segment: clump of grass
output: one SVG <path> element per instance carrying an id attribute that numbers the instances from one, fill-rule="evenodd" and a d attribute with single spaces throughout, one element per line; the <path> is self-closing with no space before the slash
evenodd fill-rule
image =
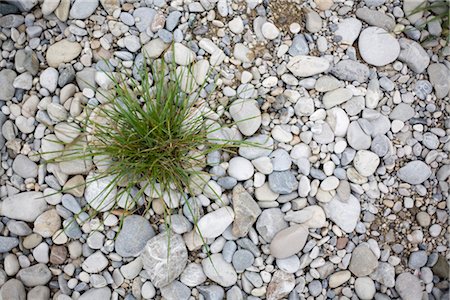
<path id="1" fill-rule="evenodd" d="M 442 32 L 440 38 L 446 41 L 447 45 L 450 41 L 450 22 L 449 18 L 450 10 L 450 1 L 446 0 L 436 0 L 431 2 L 426 1 L 417 6 L 409 15 L 413 15 L 419 13 L 423 13 L 427 19 L 423 22 L 417 25 L 418 29 L 423 29 L 432 22 L 439 22 L 442 28 Z M 429 39 L 436 39 L 440 37 L 434 36 L 430 36 Z"/>
<path id="2" fill-rule="evenodd" d="M 197 215 L 186 200 L 189 193 L 193 197 L 207 185 L 206 156 L 213 151 L 231 151 L 243 143 L 239 137 L 224 137 L 220 125 L 209 118 L 212 113 L 199 95 L 206 83 L 200 84 L 194 80 L 189 67 L 177 66 L 160 60 L 152 62 L 150 69 L 144 61 L 139 72 L 140 80 L 136 80 L 128 73 L 108 73 L 113 87 L 109 94 L 102 95 L 107 101 L 95 107 L 86 107 L 85 119 L 82 123 L 82 133 L 74 144 L 82 140 L 81 147 L 64 154 L 56 160 L 62 161 L 73 160 L 92 160 L 97 168 L 87 177 L 86 186 L 107 180 L 108 186 L 96 196 L 94 211 L 104 211 L 104 207 L 112 208 L 115 202 L 121 199 L 127 202 L 126 207 L 134 208 L 140 206 L 135 204 L 146 198 L 144 214 L 150 207 L 149 202 L 153 199 L 162 199 L 164 204 L 165 215 L 170 215 L 171 208 L 178 207 L 180 200 L 186 201 L 195 223 Z M 126 209 L 123 216 L 134 212 Z"/>

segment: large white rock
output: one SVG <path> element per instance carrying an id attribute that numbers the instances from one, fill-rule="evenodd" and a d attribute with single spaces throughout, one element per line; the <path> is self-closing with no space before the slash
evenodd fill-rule
<path id="1" fill-rule="evenodd" d="M 221 235 L 226 229 L 234 220 L 234 210 L 230 207 L 226 206 L 218 209 L 203 216 L 198 222 L 197 226 L 198 230 L 203 238 L 215 238 Z"/>
<path id="2" fill-rule="evenodd" d="M 299 77 L 307 77 L 325 72 L 330 66 L 329 62 L 325 59 L 320 57 L 308 56 L 301 55 L 292 57 L 287 65 L 287 67 L 292 74 Z"/>
<path id="3" fill-rule="evenodd" d="M 383 66 L 391 63 L 396 60 L 399 55 L 400 51 L 400 47 L 399 43 L 395 37 L 394 37 L 384 29 L 377 27 L 368 27 L 361 32 L 358 43 L 360 53 L 363 60 L 372 65 L 377 66 Z"/>

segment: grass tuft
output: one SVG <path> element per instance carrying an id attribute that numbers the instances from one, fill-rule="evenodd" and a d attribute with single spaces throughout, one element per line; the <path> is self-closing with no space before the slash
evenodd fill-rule
<path id="1" fill-rule="evenodd" d="M 94 163 L 86 180 L 86 187 L 95 186 L 98 191 L 94 201 L 90 201 L 90 206 L 96 211 L 91 213 L 92 218 L 97 211 L 109 211 L 119 202 L 125 207 L 123 216 L 133 213 L 144 204 L 145 210 L 139 213 L 146 213 L 153 199 L 160 199 L 163 204 L 165 217 L 171 214 L 171 209 L 179 207 L 181 203 L 186 203 L 196 226 L 198 214 L 188 201 L 188 195 L 195 196 L 205 188 L 209 175 L 205 172 L 207 154 L 217 151 L 232 151 L 244 143 L 239 136 L 230 138 L 219 124 L 213 120 L 212 114 L 200 94 L 206 85 L 194 81 L 190 67 L 180 67 L 160 61 L 154 61 L 149 69 L 145 63 L 141 66 L 139 73 L 140 80 L 134 79 L 131 74 L 117 73 L 106 73 L 114 88 L 102 97 L 107 100 L 95 107 L 86 106 L 81 127 L 81 135 L 72 143 L 65 147 L 71 151 L 64 151 L 54 160 L 60 163 L 71 161 L 85 162 L 90 160 Z"/>
<path id="2" fill-rule="evenodd" d="M 409 15 L 413 15 L 419 13 L 424 13 L 426 20 L 417 25 L 418 29 L 422 30 L 429 24 L 433 22 L 439 22 L 442 29 L 441 38 L 448 44 L 450 41 L 450 22 L 449 18 L 450 10 L 450 0 L 435 0 L 433 1 L 426 1 L 416 7 Z M 427 39 L 435 39 L 440 37 L 434 36 L 431 36 Z"/>

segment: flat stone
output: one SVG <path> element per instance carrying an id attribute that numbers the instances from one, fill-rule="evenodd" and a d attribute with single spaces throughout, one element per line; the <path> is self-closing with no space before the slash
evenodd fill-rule
<path id="1" fill-rule="evenodd" d="M 230 114 L 233 119 L 238 127 L 241 133 L 246 136 L 251 136 L 258 130 L 261 125 L 261 112 L 256 101 L 251 99 L 236 99 L 231 105 L 229 109 Z"/>
<path id="2" fill-rule="evenodd" d="M 145 55 L 146 57 L 151 58 L 157 58 L 171 45 L 167 43 L 165 43 L 161 38 L 157 38 L 150 41 L 142 47 L 142 51 Z"/>
<path id="3" fill-rule="evenodd" d="M 331 74 L 342 80 L 351 81 L 356 81 L 362 83 L 367 82 L 369 75 L 369 70 L 368 66 L 359 62 L 352 60 L 348 59 L 346 60 L 342 60 L 337 63 L 331 70 Z"/>
<path id="4" fill-rule="evenodd" d="M 18 280 L 13 278 L 4 283 L 0 289 L 0 297 L 3 299 L 25 300 L 27 299 L 26 297 L 26 293 L 25 288 L 21 281 Z"/>
<path id="5" fill-rule="evenodd" d="M 270 254 L 276 258 L 286 258 L 295 254 L 302 250 L 306 242 L 307 238 L 309 234 L 307 226 L 302 225 L 294 225 L 280 231 L 275 235 L 270 244 Z M 293 240 L 296 243 L 292 243 Z"/>
<path id="6" fill-rule="evenodd" d="M 302 224 L 310 228 L 320 228 L 325 227 L 327 223 L 325 213 L 321 207 L 317 205 L 312 205 L 304 208 L 304 209 L 296 211 L 290 211 L 286 213 L 285 220 L 291 222 Z"/>
<path id="7" fill-rule="evenodd" d="M 76 19 L 85 19 L 91 16 L 95 11 L 99 4 L 99 0 L 75 0 L 75 1 L 72 5 L 69 13 L 71 18 Z"/>
<path id="8" fill-rule="evenodd" d="M 261 237 L 267 242 L 270 243 L 275 235 L 280 231 L 288 227 L 288 223 L 284 219 L 284 215 L 279 208 L 270 208 L 262 211 L 261 215 L 258 218 L 256 225 L 256 229 Z"/>
<path id="9" fill-rule="evenodd" d="M 2 100 L 6 101 L 10 100 L 14 97 L 15 91 L 15 87 L 14 89 L 13 83 L 16 78 L 17 75 L 15 71 L 7 69 L 4 69 L 0 71 L 0 84 L 3 88 L 0 91 L 0 100 Z"/>
<path id="10" fill-rule="evenodd" d="M 292 192 L 297 189 L 298 185 L 298 181 L 290 170 L 287 171 L 275 172 L 274 172 L 269 175 L 268 180 L 270 188 L 273 192 L 280 194 L 288 194 Z"/>
<path id="11" fill-rule="evenodd" d="M 422 293 L 423 289 L 421 285 L 420 280 L 415 276 L 409 273 L 403 273 L 399 275 L 398 274 L 395 285 L 395 289 L 401 298 L 405 300 L 422 300 Z"/>
<path id="12" fill-rule="evenodd" d="M 141 216 L 137 215 L 133 215 L 126 217 L 123 221 L 122 227 L 115 241 L 115 250 L 120 256 L 125 257 L 135 257 L 139 255 L 145 246 L 148 240 L 155 236 L 155 232 L 150 224 L 148 220 Z"/>
<path id="13" fill-rule="evenodd" d="M 419 269 L 424 266 L 426 265 L 428 258 L 427 253 L 424 251 L 416 251 L 411 253 L 409 259 L 408 263 L 408 267 L 412 269 Z"/>
<path id="14" fill-rule="evenodd" d="M 366 276 L 370 274 L 377 269 L 378 265 L 378 261 L 376 257 L 367 245 L 360 245 L 353 250 L 352 255 L 349 266 L 349 269 L 355 276 L 360 277 Z"/>
<path id="15" fill-rule="evenodd" d="M 204 238 L 215 238 L 221 235 L 232 222 L 233 222 L 235 215 L 232 208 L 228 206 L 218 209 L 205 215 L 198 220 L 197 227 L 198 230 Z"/>
<path id="16" fill-rule="evenodd" d="M 341 271 L 333 273 L 329 278 L 329 284 L 330 288 L 335 288 L 342 285 L 343 284 L 349 280 L 351 276 L 351 274 L 349 271 L 345 270 L 343 271 Z"/>
<path id="17" fill-rule="evenodd" d="M 372 65 L 377 66 L 383 66 L 391 63 L 396 60 L 399 55 L 400 51 L 400 46 L 397 40 L 385 30 L 381 28 L 375 27 L 368 27 L 361 32 L 358 43 L 359 48 L 361 56 L 366 62 Z"/>
<path id="18" fill-rule="evenodd" d="M 105 269 L 108 265 L 108 260 L 101 251 L 98 251 L 90 255 L 84 260 L 82 264 L 82 268 L 85 272 L 90 273 L 99 273 Z"/>
<path id="19" fill-rule="evenodd" d="M 227 171 L 229 175 L 235 178 L 239 181 L 244 181 L 249 179 L 253 176 L 254 172 L 254 168 L 250 161 L 244 158 L 238 156 L 233 158 L 229 161 L 229 165 Z"/>
<path id="20" fill-rule="evenodd" d="M 361 209 L 359 200 L 351 194 L 349 198 L 345 203 L 337 196 L 333 197 L 332 200 L 327 203 L 324 203 L 323 206 L 325 212 L 328 218 L 341 228 L 344 232 L 349 233 L 353 232 L 359 219 Z"/>
<path id="21" fill-rule="evenodd" d="M 110 299 L 111 297 L 111 290 L 107 287 L 103 287 L 101 288 L 93 288 L 88 290 L 80 296 L 79 300 L 93 300 L 106 299 Z"/>
<path id="22" fill-rule="evenodd" d="M 181 274 L 180 277 L 180 281 L 184 284 L 190 287 L 195 287 L 200 285 L 205 282 L 207 278 L 203 271 L 202 267 L 200 264 L 194 263 L 189 263 Z"/>
<path id="23" fill-rule="evenodd" d="M 373 10 L 366 7 L 361 7 L 363 8 L 358 8 L 356 11 L 356 16 L 370 25 L 373 26 L 379 27 L 387 31 L 392 32 L 396 24 L 395 20 L 391 17 L 382 12 L 377 10 Z"/>
<path id="24" fill-rule="evenodd" d="M 23 192 L 6 198 L 0 205 L 0 215 L 7 217 L 11 219 L 19 220 L 29 222 L 34 222 L 38 216 L 42 214 L 47 208 L 47 203 L 41 192 Z"/>
<path id="25" fill-rule="evenodd" d="M 404 166 L 397 171 L 397 177 L 401 180 L 411 184 L 421 184 L 431 176 L 432 172 L 430 166 L 422 161 L 417 160 L 409 162 Z"/>
<path id="26" fill-rule="evenodd" d="M 117 193 L 117 189 L 115 185 L 111 185 L 111 182 L 115 177 L 112 175 L 104 177 L 98 177 L 99 175 L 92 174 L 87 176 L 86 181 L 87 183 L 84 194 L 86 201 L 92 208 L 98 211 L 104 212 L 110 210 L 115 204 L 116 197 Z"/>
<path id="27" fill-rule="evenodd" d="M 343 103 L 347 101 L 352 98 L 353 94 L 353 93 L 350 89 L 344 88 L 338 88 L 338 89 L 325 93 L 325 94 L 322 99 L 325 109 L 329 109 L 335 106 Z"/>
<path id="28" fill-rule="evenodd" d="M 144 269 L 147 271 L 151 281 L 156 288 L 159 288 L 167 285 L 180 275 L 184 269 L 187 263 L 188 255 L 186 247 L 182 237 L 180 235 L 172 233 L 167 237 L 167 233 L 161 233 L 148 241 L 141 255 Z"/>
<path id="29" fill-rule="evenodd" d="M 225 293 L 224 289 L 221 287 L 217 285 L 210 285 L 206 286 L 201 286 L 197 287 L 197 288 L 201 294 L 202 294 L 205 299 L 206 300 L 217 300 L 224 299 Z"/>
<path id="30" fill-rule="evenodd" d="M 246 269 L 252 265 L 254 261 L 254 257 L 252 253 L 249 251 L 244 249 L 240 249 L 235 252 L 232 259 L 232 263 L 234 268 L 235 268 L 236 272 L 241 273 Z"/>
<path id="31" fill-rule="evenodd" d="M 348 143 L 353 149 L 358 150 L 362 150 L 369 149 L 372 141 L 370 136 L 365 133 L 357 121 L 352 121 L 349 125 L 347 132 L 347 141 Z"/>
<path id="32" fill-rule="evenodd" d="M 30 160 L 27 156 L 19 154 L 14 160 L 12 166 L 13 169 L 15 173 L 23 178 L 36 178 L 38 174 L 38 167 L 36 163 Z"/>
<path id="33" fill-rule="evenodd" d="M 45 285 L 49 282 L 52 277 L 52 274 L 48 267 L 44 264 L 39 263 L 30 267 L 24 268 L 18 272 L 16 277 L 27 287 L 32 287 L 41 285 Z"/>
<path id="34" fill-rule="evenodd" d="M 417 73 L 422 73 L 428 66 L 430 62 L 430 59 L 428 55 L 421 45 L 415 41 L 404 38 L 399 39 L 399 43 L 401 50 L 399 55 L 398 60 L 403 62 L 413 71 Z"/>
<path id="35" fill-rule="evenodd" d="M 6 253 L 8 252 L 19 245 L 19 241 L 18 238 L 12 237 L 8 237 L 0 236 L 0 253 Z"/>
<path id="36" fill-rule="evenodd" d="M 393 109 L 389 116 L 389 119 L 394 120 L 399 120 L 405 122 L 412 118 L 415 114 L 415 110 L 408 104 L 404 103 L 400 103 Z"/>
<path id="37" fill-rule="evenodd" d="M 447 80 L 449 76 L 449 70 L 444 64 L 434 63 L 429 66 L 427 71 L 429 76 L 429 79 L 434 88 L 436 97 L 440 99 L 444 98 L 449 94 L 450 90 L 450 84 Z"/>
<path id="38" fill-rule="evenodd" d="M 206 276 L 211 280 L 215 282 L 224 287 L 229 287 L 233 285 L 237 282 L 237 274 L 232 265 L 224 260 L 222 254 L 216 253 L 217 254 L 212 254 L 208 257 L 204 258 L 202 261 L 203 270 Z"/>
<path id="39" fill-rule="evenodd" d="M 372 300 L 376 292 L 375 284 L 374 284 L 373 280 L 368 277 L 361 277 L 356 279 L 354 285 L 357 296 L 362 300 Z"/>
<path id="40" fill-rule="evenodd" d="M 288 53 L 292 56 L 307 55 L 309 52 L 309 47 L 305 37 L 303 34 L 299 34 L 295 35 L 292 41 L 292 43 L 288 51 Z"/>
<path id="41" fill-rule="evenodd" d="M 330 65 L 326 59 L 318 57 L 302 55 L 298 55 L 291 58 L 287 65 L 287 67 L 292 74 L 298 77 L 310 77 L 310 76 L 322 73 L 329 69 Z"/>
<path id="42" fill-rule="evenodd" d="M 76 42 L 72 42 L 66 39 L 53 43 L 47 50 L 46 55 L 46 59 L 49 66 L 56 68 L 62 63 L 69 62 L 78 57 L 82 50 L 80 44 Z"/>
<path id="43" fill-rule="evenodd" d="M 272 138 L 268 135 L 260 134 L 246 139 L 244 143 L 240 146 L 238 151 L 239 155 L 247 159 L 252 160 L 261 157 L 268 156 L 272 151 L 274 142 Z"/>
<path id="44" fill-rule="evenodd" d="M 355 18 L 346 18 L 338 23 L 338 29 L 334 32 L 335 36 L 340 36 L 341 38 L 340 42 L 341 44 L 352 45 L 359 35 L 362 27 L 362 22 Z"/>
<path id="45" fill-rule="evenodd" d="M 21 15 L 9 14 L 11 15 L 7 15 L 0 17 L 0 27 L 3 28 L 16 28 L 20 26 L 20 25 L 24 23 L 25 18 Z"/>
<path id="46" fill-rule="evenodd" d="M 234 236 L 238 237 L 242 237 L 246 236 L 251 228 L 258 218 L 262 211 L 261 210 L 256 202 L 248 192 L 241 185 L 237 185 L 233 190 L 232 201 L 233 199 L 233 208 L 235 216 L 233 224 L 232 232 Z"/>
<path id="47" fill-rule="evenodd" d="M 380 162 L 379 156 L 370 151 L 364 150 L 359 150 L 356 154 L 354 159 L 353 162 L 355 168 L 359 173 L 359 174 L 363 176 L 368 177 L 374 174 Z"/>
<path id="48" fill-rule="evenodd" d="M 175 62 L 179 65 L 188 65 L 192 63 L 194 61 L 195 57 L 195 53 L 190 49 L 180 43 L 175 43 L 174 46 L 174 58 Z"/>

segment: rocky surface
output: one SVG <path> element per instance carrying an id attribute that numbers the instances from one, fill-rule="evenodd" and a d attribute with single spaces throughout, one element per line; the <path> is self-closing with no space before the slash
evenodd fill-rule
<path id="1" fill-rule="evenodd" d="M 189 1 L 144 0 L 10 0 L 0 2 L 0 148 L 2 160 L 0 171 L 0 299 L 170 299 L 274 299 L 449 299 L 449 257 L 450 113 L 449 46 L 442 38 L 429 38 L 440 35 L 444 27 L 428 13 L 412 13 L 421 0 L 388 1 L 384 0 L 345 1 L 331 0 L 292 1 L 282 0 L 211 0 Z M 149 59 L 172 58 L 180 71 L 192 67 L 191 75 L 205 107 L 220 130 L 219 137 L 228 136 L 247 141 L 235 153 L 215 152 L 206 157 L 205 177 L 187 198 L 182 191 L 165 191 L 162 197 L 150 190 L 132 202 L 137 193 L 123 194 L 122 185 L 107 191 L 112 178 L 107 176 L 91 183 L 106 167 L 101 161 L 88 159 L 54 162 L 61 152 L 68 153 L 85 144 L 80 131 L 88 109 L 105 103 L 104 92 L 112 89 L 111 75 L 128 69 L 136 80 L 140 78 L 133 66 L 142 63 L 144 53 Z M 163 205 L 171 208 L 169 216 Z M 128 216 L 124 210 L 136 212 Z"/>

